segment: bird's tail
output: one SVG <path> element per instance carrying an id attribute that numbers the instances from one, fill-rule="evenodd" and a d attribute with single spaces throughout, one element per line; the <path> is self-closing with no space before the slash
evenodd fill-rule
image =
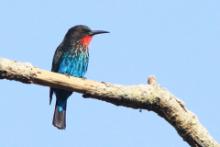
<path id="1" fill-rule="evenodd" d="M 67 100 L 61 102 L 60 103 L 58 99 L 56 102 L 54 114 L 53 119 L 53 125 L 59 129 L 65 129 L 66 127 L 66 112 Z"/>

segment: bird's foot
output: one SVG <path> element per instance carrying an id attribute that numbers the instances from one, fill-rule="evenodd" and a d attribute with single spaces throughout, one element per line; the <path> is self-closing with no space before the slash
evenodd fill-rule
<path id="1" fill-rule="evenodd" d="M 72 76 L 68 74 L 67 74 L 63 74 L 69 78 Z"/>

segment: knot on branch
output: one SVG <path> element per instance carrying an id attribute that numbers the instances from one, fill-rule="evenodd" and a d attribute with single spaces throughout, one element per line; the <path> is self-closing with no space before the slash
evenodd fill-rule
<path id="1" fill-rule="evenodd" d="M 157 80 L 155 76 L 153 75 L 152 75 L 148 77 L 147 81 L 149 85 L 157 85 Z"/>

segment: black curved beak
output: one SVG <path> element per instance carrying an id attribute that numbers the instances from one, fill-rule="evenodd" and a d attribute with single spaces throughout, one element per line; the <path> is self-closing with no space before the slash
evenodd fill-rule
<path id="1" fill-rule="evenodd" d="M 102 30 L 94 30 L 89 34 L 92 36 L 99 34 L 107 33 L 111 33 L 110 32 Z"/>

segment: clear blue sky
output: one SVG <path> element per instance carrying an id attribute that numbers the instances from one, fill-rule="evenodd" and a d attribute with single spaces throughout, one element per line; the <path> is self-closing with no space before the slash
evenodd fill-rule
<path id="1" fill-rule="evenodd" d="M 95 80 L 124 84 L 133 84 L 146 83 L 147 76 L 152 74 L 156 75 L 158 82 L 184 101 L 189 109 L 198 115 L 199 119 L 214 138 L 220 142 L 220 118 L 217 114 L 220 110 L 219 86 L 220 80 L 220 56 L 220 1 L 216 0 L 165 0 L 138 0 L 134 1 L 120 0 L 105 1 L 101 0 L 85 1 L 72 1 L 40 0 L 36 1 L 20 0 L 1 0 L 0 5 L 0 16 L 1 20 L 0 35 L 0 56 L 31 63 L 36 66 L 50 71 L 53 53 L 58 45 L 62 40 L 68 28 L 77 24 L 85 24 L 94 29 L 104 29 L 112 33 L 94 37 L 90 47 L 90 60 L 87 78 Z M 24 146 L 37 147 L 41 146 L 48 147 L 72 146 L 79 147 L 132 147 L 136 146 L 165 147 L 185 147 L 189 146 L 178 136 L 176 131 L 163 119 L 152 112 L 135 110 L 122 107 L 117 107 L 107 103 L 96 100 L 84 99 L 78 94 L 72 95 L 68 102 L 67 130 L 63 131 L 58 130 L 51 125 L 54 103 L 49 107 L 48 88 L 34 85 L 26 85 L 15 81 L 0 80 L 1 91 L 0 132 L 0 146 L 9 147 L 20 147 Z"/>

